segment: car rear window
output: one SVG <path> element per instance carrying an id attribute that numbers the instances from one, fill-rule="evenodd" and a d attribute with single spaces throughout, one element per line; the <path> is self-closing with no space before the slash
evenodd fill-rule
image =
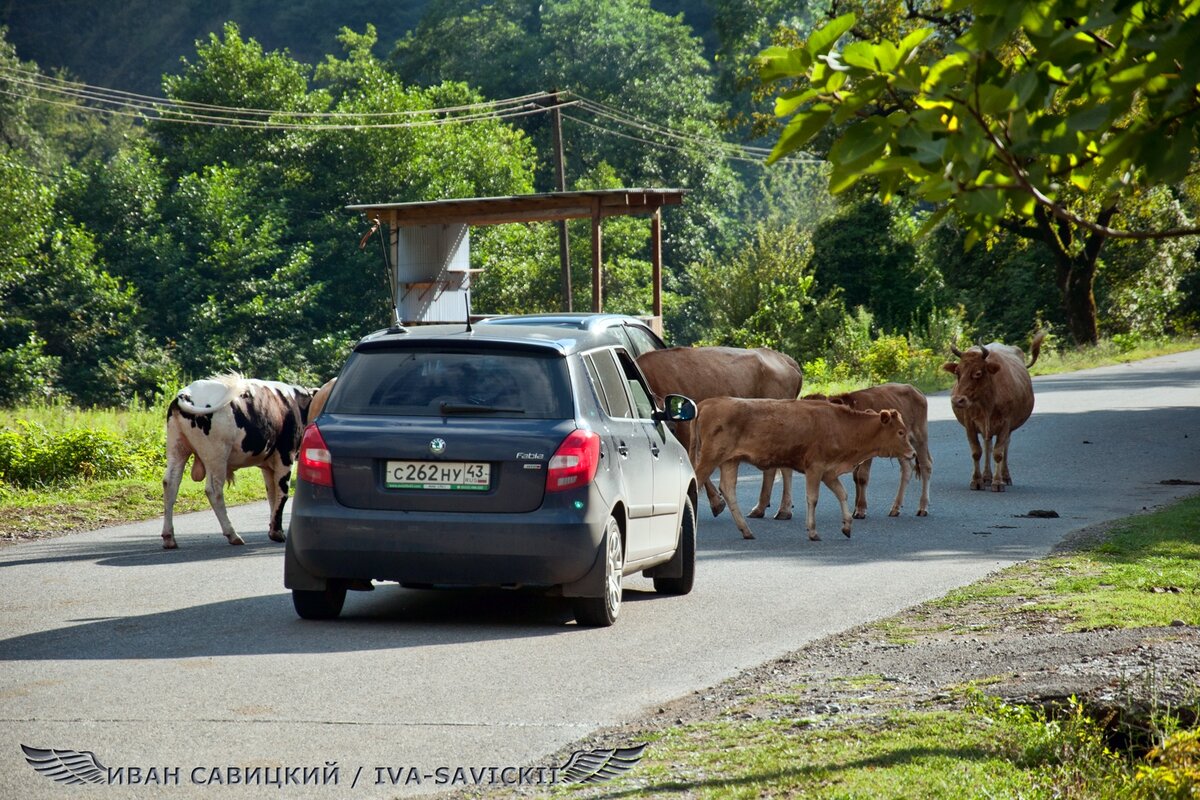
<path id="1" fill-rule="evenodd" d="M 371 350 L 354 354 L 339 379 L 335 395 L 331 398 L 329 412 L 348 414 L 414 416 L 474 415 L 535 419 L 565 419 L 574 416 L 574 411 L 565 360 L 560 356 L 490 350 L 482 351 L 405 350 Z"/>

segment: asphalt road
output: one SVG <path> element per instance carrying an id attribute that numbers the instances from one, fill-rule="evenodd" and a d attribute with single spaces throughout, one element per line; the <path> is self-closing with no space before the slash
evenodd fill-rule
<path id="1" fill-rule="evenodd" d="M 551 764 L 546 755 L 598 727 L 618 722 L 812 641 L 926 600 L 1012 563 L 1043 555 L 1068 532 L 1099 521 L 1141 512 L 1198 490 L 1162 481 L 1200 481 L 1200 350 L 1133 364 L 1037 379 L 1035 416 L 1014 435 L 1010 462 L 1015 484 L 1004 494 L 968 491 L 969 459 L 965 437 L 943 394 L 930 397 L 931 448 L 935 462 L 930 517 L 916 518 L 917 484 L 910 486 L 903 517 L 885 517 L 899 475 L 894 463 L 874 465 L 869 519 L 855 522 L 852 539 L 841 536 L 836 500 L 823 488 L 818 509 L 819 543 L 804 538 L 802 506 L 793 521 L 751 520 L 757 540 L 742 541 L 727 513 L 715 519 L 701 509 L 697 587 L 686 597 L 657 597 L 643 578 L 629 579 L 621 620 L 611 630 L 577 629 L 562 601 L 511 593 L 454 593 L 405 590 L 389 585 L 349 596 L 343 618 L 331 624 L 300 621 L 282 585 L 282 546 L 268 541 L 265 503 L 233 509 L 233 522 L 249 543 L 237 549 L 226 544 L 209 510 L 177 519 L 178 552 L 160 550 L 160 520 L 0 548 L 0 799 L 99 797 L 390 797 L 434 789 L 457 776 L 518 775 L 480 768 Z M 106 768 L 125 767 L 122 786 L 64 786 L 38 774 L 26 763 L 19 745 L 90 752 Z M 738 492 L 744 509 L 753 505 L 758 475 L 745 468 Z M 1023 517 L 1034 509 L 1057 511 L 1057 519 Z"/>

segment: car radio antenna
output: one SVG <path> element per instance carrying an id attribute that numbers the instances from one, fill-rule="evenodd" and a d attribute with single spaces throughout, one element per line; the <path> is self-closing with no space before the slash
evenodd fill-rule
<path id="1" fill-rule="evenodd" d="M 381 252 L 385 270 L 387 271 L 391 296 L 392 323 L 387 330 L 394 333 L 407 332 L 406 328 L 402 325 L 397 305 L 397 296 L 396 273 L 389 261 L 385 230 L 382 225 L 380 217 L 372 217 L 372 226 L 360 240 L 359 249 L 365 250 L 367 243 L 372 235 L 378 232 L 381 245 Z"/>
<path id="2" fill-rule="evenodd" d="M 466 306 L 466 332 L 470 333 L 472 330 L 470 304 L 470 289 L 468 285 L 467 289 L 464 293 L 464 298 Z"/>

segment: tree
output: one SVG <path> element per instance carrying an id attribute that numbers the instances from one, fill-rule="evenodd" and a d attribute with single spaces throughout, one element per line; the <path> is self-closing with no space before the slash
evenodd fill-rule
<path id="1" fill-rule="evenodd" d="M 949 0 L 943 15 L 924 15 L 935 23 L 896 38 L 856 41 L 837 51 L 836 44 L 857 22 L 854 13 L 837 17 L 796 47 L 771 47 L 759 54 L 760 79 L 785 82 L 774 105 L 777 116 L 789 119 L 771 155 L 774 160 L 808 143 L 822 130 L 839 127 L 830 151 L 830 190 L 841 193 L 864 178 L 874 182 L 885 200 L 901 190 L 937 207 L 929 226 L 952 212 L 967 232 L 968 247 L 1002 229 L 1042 241 L 1049 250 L 1069 330 L 1078 343 L 1095 342 L 1099 335 L 1094 287 L 1102 249 L 1109 239 L 1156 239 L 1200 235 L 1195 225 L 1121 227 L 1135 217 L 1121 214 L 1157 185 L 1176 186 L 1197 169 L 1192 150 L 1200 139 L 1200 50 L 1200 5 L 1163 0 Z M 926 46 L 932 36 L 958 25 L 965 31 L 942 50 Z"/>

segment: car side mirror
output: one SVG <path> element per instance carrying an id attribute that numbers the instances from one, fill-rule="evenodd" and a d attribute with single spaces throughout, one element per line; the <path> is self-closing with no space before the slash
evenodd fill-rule
<path id="1" fill-rule="evenodd" d="M 669 394 L 664 401 L 664 410 L 655 412 L 652 418 L 658 421 L 670 421 L 681 422 L 693 420 L 696 416 L 697 409 L 695 402 L 683 395 Z"/>

